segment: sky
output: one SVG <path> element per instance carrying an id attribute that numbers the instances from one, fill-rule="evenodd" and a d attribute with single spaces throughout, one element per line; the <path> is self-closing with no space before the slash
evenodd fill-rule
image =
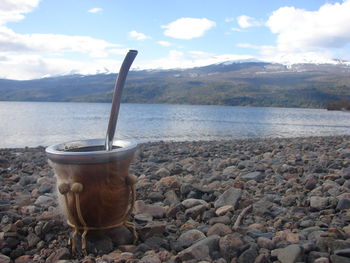
<path id="1" fill-rule="evenodd" d="M 0 78 L 16 79 L 20 80 L 72 74 L 89 74 L 117 72 L 128 50 L 137 49 L 139 53 L 132 66 L 133 70 L 154 69 L 188 68 L 235 60 L 259 60 L 287 64 L 307 62 L 330 63 L 336 59 L 350 61 L 350 0 L 184 0 L 59 0 L 0 0 Z"/>

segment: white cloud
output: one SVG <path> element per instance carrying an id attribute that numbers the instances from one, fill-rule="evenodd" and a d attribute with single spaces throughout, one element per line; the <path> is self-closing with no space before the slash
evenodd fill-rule
<path id="1" fill-rule="evenodd" d="M 87 11 L 90 13 L 98 13 L 103 11 L 103 9 L 101 8 L 92 8 Z"/>
<path id="2" fill-rule="evenodd" d="M 0 51 L 17 52 L 66 52 L 72 52 L 85 53 L 92 57 L 106 57 L 109 53 L 109 49 L 118 47 L 119 45 L 108 42 L 104 40 L 92 38 L 87 36 L 71 36 L 56 34 L 19 34 L 6 27 L 0 27 Z"/>
<path id="3" fill-rule="evenodd" d="M 174 38 L 181 39 L 191 39 L 203 36 L 204 35 L 206 31 L 210 29 L 216 25 L 216 23 L 206 18 L 181 18 L 172 22 L 167 25 L 164 25 L 161 27 L 166 29 L 164 33 L 164 35 Z"/>
<path id="4" fill-rule="evenodd" d="M 167 41 L 158 41 L 157 43 L 162 46 L 167 47 L 171 46 L 171 43 Z"/>
<path id="5" fill-rule="evenodd" d="M 148 61 L 138 61 L 139 68 L 150 69 L 162 69 L 185 68 L 189 68 L 202 66 L 233 60 L 237 60 L 250 59 L 253 57 L 249 55 L 243 55 L 223 54 L 219 55 L 200 51 L 196 51 L 184 52 L 176 50 L 170 50 L 167 56 L 159 59 Z"/>
<path id="6" fill-rule="evenodd" d="M 91 74 L 104 71 L 117 71 L 121 62 L 114 59 L 109 59 L 109 55 L 125 55 L 129 49 L 123 48 L 119 45 L 100 39 L 93 38 L 88 36 L 71 36 L 59 34 L 20 34 L 15 32 L 4 24 L 8 22 L 18 21 L 24 18 L 25 14 L 30 12 L 39 4 L 39 0 L 2 0 L 0 7 L 0 78 L 26 79 L 39 78 L 43 76 L 48 76 L 72 73 Z M 78 60 L 83 56 L 87 54 L 90 58 L 86 61 Z M 71 57 L 78 57 L 72 60 Z"/>
<path id="7" fill-rule="evenodd" d="M 84 62 L 71 59 L 59 58 L 47 58 L 37 54 L 31 55 L 18 55 L 15 54 L 11 55 L 6 55 L 6 60 L 0 60 L 0 78 L 19 79 L 24 80 L 37 78 L 69 74 L 93 74 L 105 72 L 116 72 L 120 67 L 122 60 L 118 61 L 109 59 L 100 60 L 100 59 L 86 61 Z M 0 58 L 2 55 L 0 52 Z"/>
<path id="8" fill-rule="evenodd" d="M 138 32 L 134 30 L 132 31 L 130 31 L 129 34 L 130 37 L 135 39 L 138 40 L 143 40 L 151 38 L 151 37 L 148 36 L 142 33 Z"/>
<path id="9" fill-rule="evenodd" d="M 242 15 L 237 17 L 237 21 L 238 25 L 242 28 L 247 28 L 255 26 L 259 26 L 261 24 L 253 18 L 245 15 Z"/>
<path id="10" fill-rule="evenodd" d="M 24 14 L 31 12 L 34 8 L 38 6 L 40 0 L 1 0 L 0 9 L 0 25 L 4 25 L 8 22 L 14 22 L 22 20 L 24 18 Z"/>
<path id="11" fill-rule="evenodd" d="M 277 34 L 277 46 L 280 51 L 285 52 L 289 51 L 306 52 L 329 48 L 337 48 L 342 47 L 350 43 L 350 0 L 344 0 L 342 3 L 326 4 L 322 6 L 316 11 L 308 11 L 291 7 L 282 7 L 272 13 L 266 24 L 273 34 Z"/>
<path id="12" fill-rule="evenodd" d="M 264 45 L 255 45 L 247 43 L 238 43 L 236 46 L 243 48 L 246 48 L 258 50 L 260 54 L 260 59 L 266 61 L 277 63 L 287 64 L 306 63 L 320 63 L 318 64 L 327 63 L 335 63 L 334 57 L 334 53 L 330 51 L 322 50 L 324 51 L 307 51 L 309 52 L 301 51 L 284 51 L 280 50 L 278 46 Z"/>
<path id="13" fill-rule="evenodd" d="M 244 31 L 240 28 L 236 28 L 234 27 L 230 29 L 233 31 L 237 32 L 241 32 Z"/>

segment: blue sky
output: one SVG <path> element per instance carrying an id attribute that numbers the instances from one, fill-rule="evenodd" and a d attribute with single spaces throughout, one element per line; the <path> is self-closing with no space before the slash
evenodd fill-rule
<path id="1" fill-rule="evenodd" d="M 200 66 L 232 60 L 255 59 L 288 64 L 304 62 L 331 63 L 333 59 L 350 60 L 350 0 L 293 0 L 247 0 L 243 1 L 229 0 L 135 0 L 131 1 L 103 0 L 0 0 L 0 78 L 29 79 L 73 73 L 90 74 L 101 72 L 117 72 L 128 49 L 136 49 L 140 52 L 132 67 L 136 69 L 181 68 Z"/>

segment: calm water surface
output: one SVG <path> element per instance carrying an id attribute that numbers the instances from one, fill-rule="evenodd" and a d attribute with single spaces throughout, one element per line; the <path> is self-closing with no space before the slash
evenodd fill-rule
<path id="1" fill-rule="evenodd" d="M 272 138 L 341 135 L 350 135 L 350 113 L 312 109 L 278 108 L 247 107 L 210 106 L 170 105 L 138 104 L 122 104 L 117 127 L 116 138 L 133 140 L 139 142 L 166 140 L 180 141 L 199 140 L 243 139 L 252 138 Z M 104 138 L 106 132 L 111 104 L 103 103 L 63 103 L 41 102 L 0 102 L 0 148 L 8 147 L 45 146 L 68 141 L 81 139 Z"/>

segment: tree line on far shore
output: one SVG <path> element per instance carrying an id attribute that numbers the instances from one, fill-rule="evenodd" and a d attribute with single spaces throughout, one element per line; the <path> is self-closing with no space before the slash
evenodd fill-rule
<path id="1" fill-rule="evenodd" d="M 326 109 L 329 110 L 337 110 L 350 111 L 350 100 L 348 100 L 342 99 L 344 100 L 338 100 L 331 102 L 326 105 Z"/>

